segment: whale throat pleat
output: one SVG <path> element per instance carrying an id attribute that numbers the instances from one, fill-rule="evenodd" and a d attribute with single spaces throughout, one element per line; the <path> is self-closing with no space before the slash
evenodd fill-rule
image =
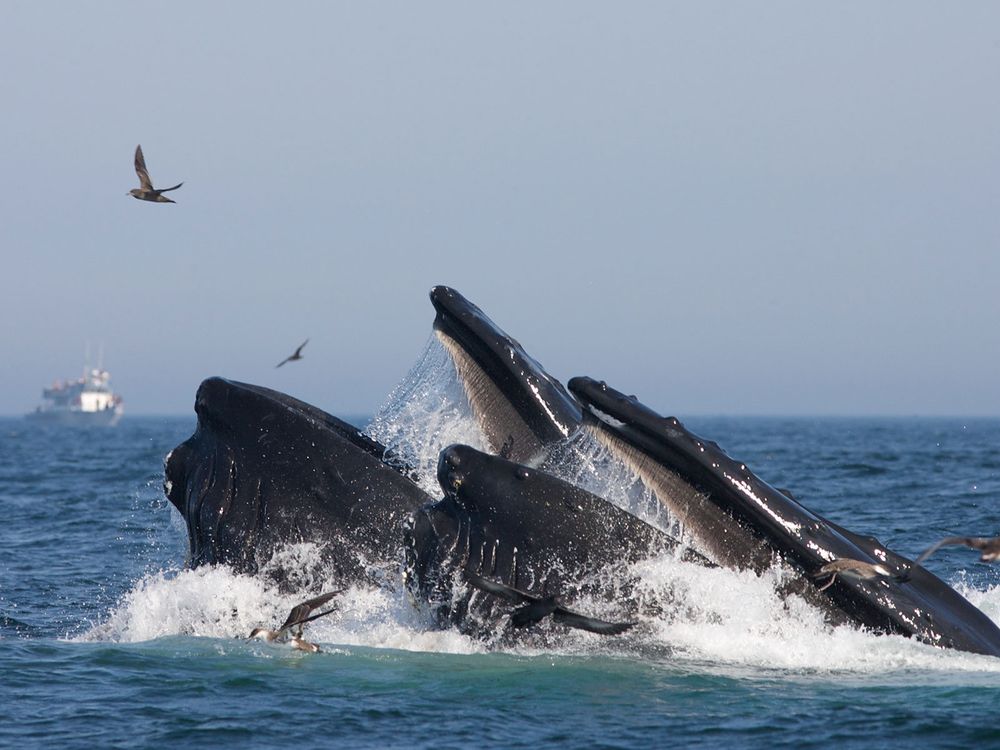
<path id="1" fill-rule="evenodd" d="M 494 381 L 454 339 L 439 331 L 438 337 L 451 357 L 471 408 L 492 450 L 504 458 L 523 464 L 534 465 L 541 459 L 542 443 L 518 412 L 516 408 L 497 386 Z"/>
<path id="2" fill-rule="evenodd" d="M 751 533 L 726 510 L 713 503 L 709 495 L 699 490 L 641 450 L 632 445 L 599 423 L 589 423 L 585 426 L 610 452 L 633 471 L 681 526 L 686 537 L 690 538 L 697 549 L 705 554 L 714 562 L 727 567 L 739 569 L 751 569 L 759 573 L 770 567 L 773 561 L 772 551 L 762 540 Z"/>

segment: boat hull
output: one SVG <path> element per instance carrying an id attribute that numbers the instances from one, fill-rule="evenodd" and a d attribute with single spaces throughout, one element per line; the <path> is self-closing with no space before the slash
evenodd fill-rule
<path id="1" fill-rule="evenodd" d="M 118 424 L 123 414 L 123 410 L 120 406 L 116 408 L 90 412 L 78 410 L 38 409 L 25 415 L 25 419 L 38 423 L 68 426 L 93 426 L 112 427 Z"/>

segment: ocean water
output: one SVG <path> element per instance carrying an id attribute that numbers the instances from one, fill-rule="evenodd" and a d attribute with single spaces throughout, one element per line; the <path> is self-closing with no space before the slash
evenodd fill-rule
<path id="1" fill-rule="evenodd" d="M 0 418 L 0 747 L 112 748 L 321 746 L 378 748 L 559 747 L 571 748 L 735 747 L 966 747 L 1000 744 L 996 705 L 1000 702 L 1000 659 L 936 649 L 911 640 L 828 626 L 808 605 L 776 595 L 777 577 L 699 569 L 671 559 L 644 562 L 644 579 L 685 593 L 685 612 L 620 639 L 573 632 L 547 646 L 493 651 L 454 632 L 434 629 L 398 589 L 350 590 L 338 599 L 338 612 L 309 626 L 323 653 L 305 654 L 243 638 L 253 626 L 279 622 L 296 600 L 224 569 L 185 569 L 186 535 L 183 522 L 161 493 L 164 454 L 194 429 L 194 417 L 166 419 L 126 417 L 116 429 L 60 429 Z M 804 505 L 857 532 L 873 533 L 894 549 L 911 556 L 945 533 L 1000 534 L 1000 419 L 705 418 L 684 419 L 691 429 L 718 442 L 775 486 L 789 488 Z M 420 402 L 421 415 L 405 417 L 443 442 L 476 437 L 459 402 L 415 397 L 413 377 L 376 417 L 374 430 L 405 444 L 398 404 Z M 973 551 L 943 549 L 927 565 L 993 618 L 1000 621 L 1000 568 L 979 563 Z M 307 558 L 316 551 L 302 544 L 284 553 Z"/>

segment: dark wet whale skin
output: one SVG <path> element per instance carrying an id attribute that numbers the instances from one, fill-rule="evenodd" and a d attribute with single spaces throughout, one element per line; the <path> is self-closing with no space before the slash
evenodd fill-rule
<path id="1" fill-rule="evenodd" d="M 885 577 L 869 581 L 841 577 L 821 595 L 854 622 L 879 632 L 908 635 L 934 645 L 1000 657 L 1000 631 L 992 620 L 944 582 L 906 558 L 885 548 L 876 538 L 855 534 L 809 511 L 786 494 L 767 484 L 713 443 L 690 433 L 676 418 L 664 418 L 635 399 L 591 378 L 577 377 L 569 381 L 569 388 L 585 407 L 589 428 L 610 434 L 706 496 L 707 504 L 805 574 L 814 573 L 829 560 L 846 557 L 884 565 L 895 575 L 906 577 L 904 582 Z M 737 567 L 743 550 L 729 550 L 729 559 L 714 561 Z M 744 557 L 745 567 L 755 567 L 760 561 Z"/>
<path id="2" fill-rule="evenodd" d="M 461 445 L 452 445 L 441 452 L 437 476 L 446 497 L 417 511 L 407 531 L 405 546 L 407 584 L 417 600 L 431 605 L 440 624 L 454 624 L 471 633 L 482 623 L 490 624 L 498 616 L 493 599 L 478 593 L 470 604 L 471 589 L 455 595 L 462 587 L 461 571 L 466 570 L 537 595 L 586 593 L 627 608 L 629 603 L 620 599 L 620 590 L 627 583 L 616 572 L 634 561 L 679 548 L 675 539 L 601 498 L 543 472 Z M 704 564 L 711 563 L 693 552 L 684 558 Z"/>
<path id="3" fill-rule="evenodd" d="M 371 566 L 398 564 L 403 522 L 413 510 L 432 499 L 385 459 L 385 449 L 354 427 L 313 406 L 270 389 L 212 377 L 199 386 L 195 407 L 199 422 L 194 434 L 170 453 L 164 466 L 167 497 L 185 519 L 188 531 L 190 565 L 227 564 L 239 572 L 252 573 L 286 542 L 311 541 L 324 544 L 326 560 L 343 580 L 366 578 Z"/>

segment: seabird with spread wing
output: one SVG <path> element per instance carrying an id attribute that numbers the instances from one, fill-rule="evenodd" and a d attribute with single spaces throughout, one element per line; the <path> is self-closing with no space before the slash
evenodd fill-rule
<path id="1" fill-rule="evenodd" d="M 179 183 L 172 187 L 161 189 L 154 189 L 145 164 L 141 145 L 137 145 L 134 160 L 135 169 L 140 181 L 140 187 L 131 189 L 129 194 L 140 200 L 155 202 L 175 203 L 176 202 L 162 195 L 162 193 L 178 189 L 184 183 Z"/>

